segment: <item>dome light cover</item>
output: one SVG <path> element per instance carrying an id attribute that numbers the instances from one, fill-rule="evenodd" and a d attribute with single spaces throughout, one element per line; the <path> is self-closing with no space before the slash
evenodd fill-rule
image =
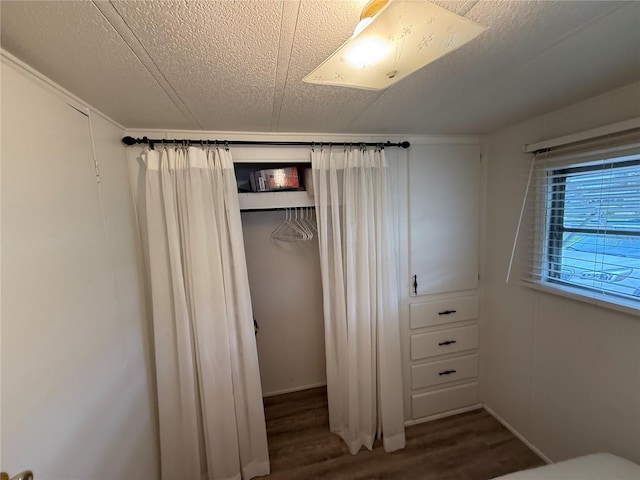
<path id="1" fill-rule="evenodd" d="M 462 46 L 481 34 L 486 28 L 425 0 L 390 0 L 371 16 L 363 16 L 354 33 L 337 51 L 303 79 L 307 83 L 341 86 L 372 90 L 383 90 L 428 64 Z"/>

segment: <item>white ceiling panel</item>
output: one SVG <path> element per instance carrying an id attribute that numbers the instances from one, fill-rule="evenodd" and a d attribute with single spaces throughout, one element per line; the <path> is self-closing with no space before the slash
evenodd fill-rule
<path id="1" fill-rule="evenodd" d="M 635 2 L 615 11 L 610 15 L 601 17 L 589 26 L 564 39 L 527 62 L 513 69 L 495 81 L 487 84 L 457 102 L 452 102 L 443 110 L 438 122 L 441 133 L 456 132 L 462 129 L 476 129 L 481 133 L 487 133 L 503 126 L 524 120 L 626 85 L 640 78 L 640 2 Z M 487 99 L 491 99 L 491 114 L 487 116 Z M 482 129 L 476 127 L 484 122 Z"/>
<path id="2" fill-rule="evenodd" d="M 1 41 L 2 47 L 104 113 L 126 126 L 160 128 L 172 124 L 177 128 L 197 128 L 195 124 L 187 119 L 173 103 L 120 37 L 91 2 L 66 2 L 2 1 L 0 5 L 1 17 Z"/>
<path id="3" fill-rule="evenodd" d="M 302 79 L 337 49 L 353 33 L 353 29 L 358 22 L 362 8 L 366 0 L 334 2 L 323 0 L 302 0 L 298 17 L 298 26 L 293 43 L 291 57 L 282 108 L 277 127 L 278 131 L 350 132 L 354 121 L 368 106 L 378 98 L 379 92 L 304 83 Z"/>
<path id="4" fill-rule="evenodd" d="M 204 2 L 184 1 L 177 2 L 139 1 L 114 2 L 115 7 L 204 130 L 266 130 L 270 128 L 277 63 L 283 1 L 233 1 L 221 0 Z"/>
<path id="5" fill-rule="evenodd" d="M 97 1 L 89 2 L 2 2 L 2 47 L 127 127 L 139 128 L 356 133 L 457 134 L 485 133 L 530 116 L 554 109 L 640 79 L 640 2 L 535 0 L 434 0 L 439 5 L 489 28 L 480 37 L 382 92 L 302 83 L 302 78 L 323 61 L 349 37 L 367 0 L 321 0 Z"/>

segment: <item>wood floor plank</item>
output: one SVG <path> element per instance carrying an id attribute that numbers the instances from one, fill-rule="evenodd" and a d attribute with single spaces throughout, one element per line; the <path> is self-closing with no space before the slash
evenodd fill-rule
<path id="1" fill-rule="evenodd" d="M 405 449 L 391 453 L 385 453 L 379 440 L 371 451 L 363 449 L 353 456 L 339 436 L 329 433 L 326 388 L 317 388 L 300 392 L 265 398 L 265 411 L 272 475 L 258 478 L 269 480 L 485 480 L 511 472 L 545 464 L 539 457 L 484 410 L 477 410 L 406 428 L 407 445 Z"/>

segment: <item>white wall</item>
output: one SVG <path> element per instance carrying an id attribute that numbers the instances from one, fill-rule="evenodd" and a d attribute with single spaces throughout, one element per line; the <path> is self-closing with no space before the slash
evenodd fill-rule
<path id="1" fill-rule="evenodd" d="M 159 478 L 157 434 L 144 292 L 139 261 L 139 250 L 126 160 L 119 142 L 123 130 L 39 79 L 3 54 L 2 71 L 2 311 L 1 469 L 11 474 L 31 468 L 38 480 L 60 479 Z M 100 164 L 101 182 L 96 181 L 94 160 Z"/>
<path id="2" fill-rule="evenodd" d="M 607 451 L 640 462 L 640 317 L 626 314 L 526 288 L 518 283 L 519 262 L 515 266 L 515 276 L 505 285 L 506 273 L 530 164 L 530 155 L 522 153 L 522 145 L 640 116 L 640 82 L 575 105 L 494 133 L 487 138 L 488 171 L 485 255 L 481 277 L 482 293 L 481 324 L 481 400 L 550 459 L 555 461 L 590 452 Z"/>
<path id="3" fill-rule="evenodd" d="M 263 393 L 267 395 L 326 384 L 321 274 L 317 236 L 311 241 L 286 242 L 270 239 L 271 232 L 284 220 L 284 211 L 254 211 L 242 213 L 242 223 L 254 316 L 260 325 L 257 342 Z"/>

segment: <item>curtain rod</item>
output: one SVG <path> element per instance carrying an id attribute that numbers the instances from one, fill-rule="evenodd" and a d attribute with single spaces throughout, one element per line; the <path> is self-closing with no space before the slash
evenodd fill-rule
<path id="1" fill-rule="evenodd" d="M 389 141 L 385 142 L 320 142 L 298 141 L 260 141 L 238 140 L 227 140 L 223 141 L 211 140 L 183 139 L 150 139 L 146 137 L 136 138 L 129 136 L 122 137 L 122 142 L 129 146 L 137 144 L 148 144 L 152 149 L 154 144 L 159 144 L 163 143 L 176 144 L 186 143 L 190 145 L 195 145 L 204 144 L 211 145 L 215 143 L 221 145 L 261 145 L 284 146 L 302 146 L 327 145 L 337 145 L 348 144 L 372 146 L 393 147 L 398 147 L 406 149 L 410 147 L 410 142 L 406 141 L 395 143 Z"/>

